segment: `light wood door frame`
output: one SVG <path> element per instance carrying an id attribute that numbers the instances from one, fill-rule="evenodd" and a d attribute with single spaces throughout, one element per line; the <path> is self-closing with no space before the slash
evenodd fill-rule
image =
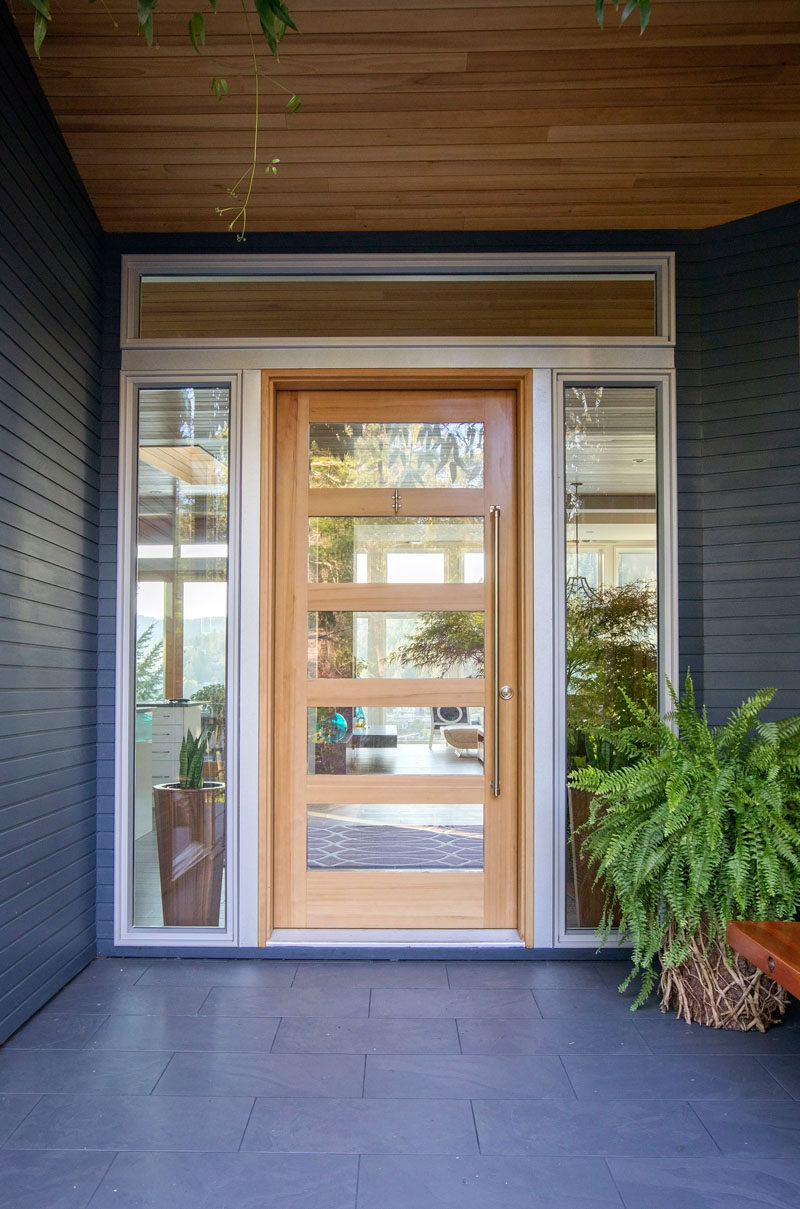
<path id="1" fill-rule="evenodd" d="M 526 944 L 532 944 L 533 861 L 532 710 L 532 587 L 531 583 L 532 491 L 531 375 L 529 371 L 456 371 L 435 369 L 408 371 L 300 371 L 296 373 L 262 374 L 262 494 L 260 660 L 259 891 L 259 944 L 266 944 L 274 924 L 275 877 L 272 862 L 276 839 L 275 762 L 279 755 L 274 749 L 270 721 L 283 690 L 275 681 L 274 620 L 280 571 L 275 566 L 276 459 L 281 443 L 277 426 L 277 393 L 288 390 L 420 390 L 453 389 L 514 391 L 516 398 L 516 541 L 506 556 L 513 560 L 517 573 L 518 654 L 515 684 L 519 739 L 516 752 L 518 795 L 516 848 L 518 873 L 516 886 L 518 930 Z M 366 903 L 373 888 L 371 883 L 382 875 L 362 871 L 360 880 Z M 440 874 L 442 910 L 460 874 L 451 875 L 454 885 L 448 890 L 448 875 Z M 413 891 L 411 880 L 420 875 L 405 874 L 409 891 Z M 360 693 L 367 682 L 359 682 Z"/>

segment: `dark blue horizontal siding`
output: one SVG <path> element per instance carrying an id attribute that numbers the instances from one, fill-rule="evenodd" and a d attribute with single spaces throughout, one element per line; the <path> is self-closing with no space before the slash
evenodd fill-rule
<path id="1" fill-rule="evenodd" d="M 676 475 L 678 535 L 679 680 L 683 679 L 686 669 L 691 669 L 698 694 L 703 691 L 703 660 L 702 651 L 704 606 L 703 549 L 703 500 L 702 427 L 703 423 L 701 319 L 705 303 L 705 283 L 702 249 L 698 239 L 676 255 L 676 421 L 677 453 Z M 676 247 L 672 242 L 665 247 Z"/>
<path id="2" fill-rule="evenodd" d="M 717 721 L 754 690 L 770 684 L 779 690 L 769 713 L 777 715 L 800 711 L 800 386 L 800 347 L 798 341 L 798 290 L 800 286 L 800 205 L 795 204 L 707 232 L 704 237 L 707 304 L 703 320 L 704 572 L 705 619 L 703 644 L 705 701 Z"/>
<path id="3" fill-rule="evenodd" d="M 0 184 L 0 487 L 0 985 L 0 1041 L 16 1029 L 95 954 L 97 608 L 99 492 L 99 409 L 102 234 L 5 6 L 0 6 L 0 41 L 3 69 L 0 75 L 0 128 L 4 169 Z"/>

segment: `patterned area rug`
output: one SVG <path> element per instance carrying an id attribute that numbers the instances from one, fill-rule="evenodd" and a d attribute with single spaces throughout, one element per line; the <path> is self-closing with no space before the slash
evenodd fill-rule
<path id="1" fill-rule="evenodd" d="M 356 824 L 308 816 L 308 868 L 411 869 L 451 869 L 480 870 L 483 866 L 483 831 L 478 825 L 468 823 L 462 827 L 402 827 L 379 824 Z"/>

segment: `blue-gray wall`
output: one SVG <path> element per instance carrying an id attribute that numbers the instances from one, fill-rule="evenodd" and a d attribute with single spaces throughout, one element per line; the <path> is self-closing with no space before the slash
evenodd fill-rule
<path id="1" fill-rule="evenodd" d="M 702 518 L 704 698 L 716 718 L 751 691 L 769 684 L 779 690 L 773 704 L 773 714 L 800 712 L 800 365 L 798 335 L 798 290 L 800 286 L 800 204 L 796 204 L 705 232 L 701 318 L 702 372 L 701 442 L 702 454 Z"/>
<path id="2" fill-rule="evenodd" d="M 4 5 L 0 4 L 0 125 L 3 162 L 0 190 L 0 630 L 2 645 L 2 682 L 0 686 L 0 1040 L 16 1028 L 95 955 L 95 865 L 99 407 L 99 333 L 102 236 L 93 212 Z"/>

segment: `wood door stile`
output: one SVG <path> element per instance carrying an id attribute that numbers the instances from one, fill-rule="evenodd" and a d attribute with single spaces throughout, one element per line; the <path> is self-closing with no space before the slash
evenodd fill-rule
<path id="1" fill-rule="evenodd" d="M 272 876 L 272 855 L 274 851 L 274 811 L 269 807 L 274 797 L 274 766 L 275 746 L 268 738 L 267 728 L 274 715 L 275 668 L 274 663 L 275 589 L 275 526 L 265 522 L 265 518 L 275 516 L 275 483 L 276 417 L 270 380 L 264 374 L 261 385 L 261 505 L 259 585 L 260 607 L 259 674 L 258 719 L 259 747 L 258 799 L 259 804 L 258 847 L 258 946 L 265 946 L 274 926 L 273 910 L 275 897 Z"/>
<path id="2" fill-rule="evenodd" d="M 533 797 L 534 773 L 533 746 L 534 721 L 532 668 L 534 663 L 533 576 L 531 560 L 526 554 L 534 548 L 532 495 L 534 474 L 533 465 L 533 422 L 532 376 L 528 374 L 520 384 L 517 438 L 517 515 L 518 521 L 517 548 L 519 552 L 517 605 L 518 613 L 519 686 L 518 701 L 518 796 L 520 801 L 518 835 L 518 929 L 527 947 L 533 947 L 533 896 L 534 882 L 533 873 L 534 853 L 533 810 L 524 808 L 523 802 Z"/>
<path id="3" fill-rule="evenodd" d="M 519 691 L 516 496 L 516 390 L 437 384 L 392 388 L 389 373 L 386 386 L 278 388 L 275 394 L 274 611 L 274 684 L 268 733 L 274 770 L 272 878 L 274 926 L 284 928 L 516 928 L 518 921 L 518 763 L 517 696 Z M 475 424 L 483 426 L 483 486 L 463 486 L 309 487 L 309 425 L 316 424 Z M 477 518 L 483 528 L 484 582 L 344 582 L 309 582 L 309 517 L 381 518 L 381 542 L 403 540 L 404 518 L 430 518 L 435 533 L 438 518 Z M 340 678 L 341 660 L 312 666 L 329 673 L 309 678 L 309 651 L 331 649 L 315 615 L 348 613 L 354 616 L 351 658 L 355 658 L 355 614 L 366 615 L 363 625 L 403 624 L 402 614 L 482 613 L 487 673 L 493 633 L 498 635 L 501 682 L 514 688 L 511 700 L 495 700 L 495 684 L 482 677 L 400 676 L 384 669 L 387 647 L 378 645 L 379 663 L 365 661 L 356 678 Z M 480 736 L 483 758 L 439 734 L 433 747 L 419 732 L 421 712 L 449 705 L 484 711 L 467 721 Z M 490 504 L 501 512 L 499 616 L 493 617 Z M 488 784 L 494 762 L 492 712 L 498 710 L 500 797 L 493 797 Z M 465 550 L 480 549 L 480 529 L 466 523 L 472 545 L 456 545 L 458 573 L 467 579 Z M 342 863 L 334 846 L 334 868 L 323 844 L 356 844 Z M 442 541 L 422 519 L 413 541 Z M 387 550 L 383 544 L 345 547 L 356 580 L 355 550 Z M 384 869 L 362 856 L 378 838 Z M 367 728 L 357 732 L 351 720 L 359 707 L 367 711 Z M 326 728 L 335 721 L 341 730 L 329 740 Z M 445 852 L 445 863 L 437 864 L 434 852 Z"/>
<path id="4" fill-rule="evenodd" d="M 519 691 L 521 672 L 518 661 L 517 622 L 517 552 L 514 487 L 516 478 L 514 429 L 507 424 L 494 430 L 494 448 L 489 466 L 493 478 L 490 503 L 501 505 L 500 570 L 501 602 L 497 628 L 499 636 L 500 662 L 500 683 L 512 686 L 515 696 L 509 701 L 495 700 L 493 704 L 499 715 L 499 732 L 502 736 L 500 770 L 501 797 L 486 796 L 484 863 L 487 870 L 505 869 L 509 854 L 513 853 L 515 863 L 518 838 L 517 695 Z M 510 917 L 517 925 L 518 897 L 515 865 L 514 876 L 486 876 L 484 890 L 484 926 L 491 928 L 504 927 Z M 494 753 L 490 727 L 486 727 L 486 768 L 491 768 Z M 495 624 L 491 594 L 487 593 L 487 631 Z M 509 800 L 514 803 L 515 809 L 509 809 Z M 487 518 L 487 552 L 489 547 Z"/>
<path id="5" fill-rule="evenodd" d="M 308 422 L 307 398 L 298 392 L 291 392 L 284 407 L 278 409 L 276 443 L 277 458 L 276 493 L 276 580 L 275 601 L 276 621 L 290 623 L 299 608 L 303 609 L 305 592 L 305 566 L 296 549 L 304 540 L 306 531 L 306 478 L 297 464 L 298 432 L 303 432 Z M 272 714 L 276 757 L 276 803 L 295 801 L 304 794 L 304 784 L 296 763 L 286 759 L 284 754 L 292 750 L 295 735 L 305 731 L 305 706 L 301 695 L 295 691 L 296 670 L 303 665 L 306 657 L 300 626 L 284 624 L 275 651 L 275 689 Z M 305 910 L 305 846 L 304 821 L 299 811 L 275 809 L 274 837 L 275 927 L 287 926 Z"/>

